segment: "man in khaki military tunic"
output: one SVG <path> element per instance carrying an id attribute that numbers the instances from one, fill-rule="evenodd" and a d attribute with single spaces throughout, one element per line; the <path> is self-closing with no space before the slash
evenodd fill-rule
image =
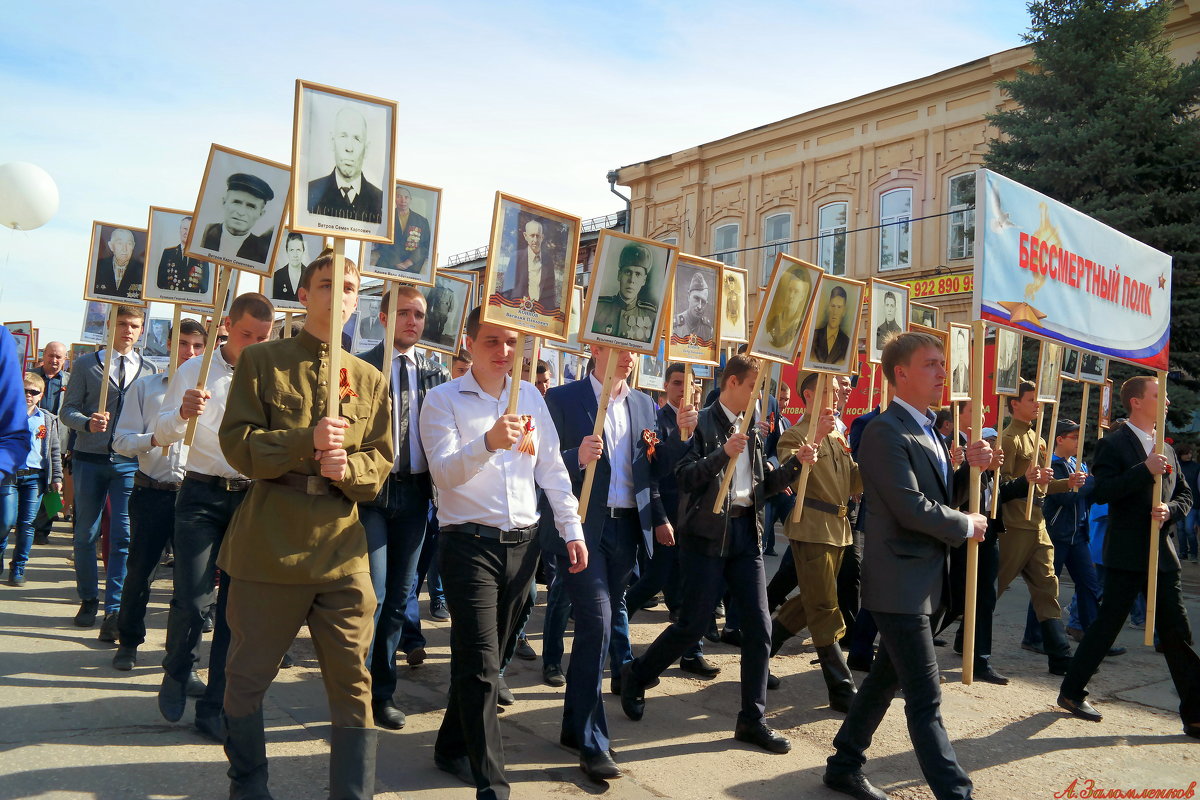
<path id="1" fill-rule="evenodd" d="M 231 464 L 255 482 L 229 525 L 218 562 L 230 581 L 227 617 L 231 635 L 224 706 L 231 783 L 230 798 L 268 799 L 262 700 L 300 626 L 307 623 L 315 644 L 329 700 L 331 723 L 330 800 L 355 800 L 373 797 L 376 736 L 371 711 L 370 675 L 364 660 L 372 638 L 372 617 L 376 603 L 369 572 L 364 532 L 355 503 L 374 500 L 392 466 L 391 411 L 381 372 L 345 353 L 339 377 L 328 374 L 333 255 L 328 251 L 303 270 L 297 299 L 309 309 L 304 329 L 295 337 L 252 346 L 242 353 L 232 383 L 220 432 L 221 448 Z M 357 303 L 358 272 L 347 260 L 341 314 L 347 319 Z M 330 415 L 326 407 L 327 384 L 338 379 L 341 389 L 340 410 Z"/>
<path id="2" fill-rule="evenodd" d="M 773 623 L 771 655 L 775 655 L 786 640 L 807 627 L 811 633 L 829 695 L 830 708 L 846 713 L 856 691 L 852 675 L 838 643 L 846 630 L 837 597 L 837 578 L 847 546 L 853 546 L 853 536 L 847 516 L 848 498 L 862 492 L 862 480 L 843 433 L 833 424 L 833 409 L 825 407 L 829 395 L 819 401 L 814 397 L 819 375 L 811 372 L 799 387 L 806 410 L 805 416 L 782 435 L 777 446 L 778 456 L 782 462 L 807 443 L 808 420 L 815 409 L 820 409 L 822 417 L 830 417 L 819 427 L 832 429 L 820 441 L 816 465 L 812 466 L 805 494 L 801 519 L 797 522 L 789 515 L 784 519 L 785 533 L 789 539 L 797 574 L 798 592 L 781 606 Z M 836 376 L 830 382 L 849 380 L 846 376 Z M 834 391 L 839 398 L 849 393 Z"/>
<path id="3" fill-rule="evenodd" d="M 1043 632 L 1044 648 L 1051 674 L 1065 675 L 1072 654 L 1061 618 L 1061 608 L 1058 602 L 1059 585 L 1054 566 L 1053 546 L 1048 534 L 1041 507 L 1046 494 L 1063 492 L 1082 486 L 1087 476 L 1079 471 L 1066 479 L 1050 480 L 1045 470 L 1036 469 L 1046 444 L 1032 426 L 1039 408 L 1035 383 L 1023 379 L 1018 386 L 1018 395 L 1006 399 L 1012 418 L 1002 435 L 1001 444 L 1004 457 L 1003 475 L 1007 480 L 1026 475 L 1035 485 L 1034 503 L 1029 521 L 1025 519 L 1026 495 L 1009 501 L 1001 507 L 1005 533 L 1000 536 L 1000 562 L 998 578 L 998 598 L 1018 574 L 1023 577 L 1031 595 L 1031 601 Z"/>

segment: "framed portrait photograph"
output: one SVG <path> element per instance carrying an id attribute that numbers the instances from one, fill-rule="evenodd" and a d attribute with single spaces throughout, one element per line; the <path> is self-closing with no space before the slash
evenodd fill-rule
<path id="1" fill-rule="evenodd" d="M 654 240 L 631 236 L 605 229 L 601 231 L 597 245 L 591 283 L 587 296 L 580 336 L 582 342 L 612 346 L 644 354 L 658 354 L 658 335 L 662 330 L 668 301 L 667 296 L 673 280 L 677 248 Z"/>
<path id="2" fill-rule="evenodd" d="M 823 272 L 820 268 L 783 253 L 779 253 L 763 293 L 752 331 L 748 354 L 774 362 L 790 364 L 794 362 L 817 297 L 817 291 Z"/>
<path id="3" fill-rule="evenodd" d="M 1096 385 L 1103 384 L 1107 377 L 1107 359 L 1103 356 L 1085 351 L 1081 354 L 1079 377 L 1080 381 Z"/>
<path id="4" fill-rule="evenodd" d="M 107 340 L 107 329 L 108 315 L 112 305 L 108 303 L 97 301 L 87 301 L 85 305 L 85 312 L 80 334 L 80 338 L 82 342 L 94 345 L 104 345 Z"/>
<path id="5" fill-rule="evenodd" d="M 748 342 L 747 286 L 747 275 L 746 270 L 724 265 L 722 270 L 721 317 L 720 329 L 722 341 L 736 344 Z"/>
<path id="6" fill-rule="evenodd" d="M 930 305 L 914 301 L 910 301 L 909 306 L 910 312 L 909 323 L 923 326 L 927 328 L 937 328 L 938 312 L 937 307 Z"/>
<path id="7" fill-rule="evenodd" d="M 587 372 L 588 356 L 577 353 L 563 351 L 561 360 L 562 372 L 562 382 L 566 383 L 581 379 L 586 376 Z"/>
<path id="8" fill-rule="evenodd" d="M 208 262 L 186 255 L 185 244 L 189 236 L 193 220 L 192 211 L 152 207 L 149 211 L 147 252 L 150 271 L 143 285 L 142 298 L 148 301 L 212 306 L 216 288 L 216 267 Z"/>
<path id="9" fill-rule="evenodd" d="M 77 361 L 89 353 L 95 352 L 97 345 L 90 343 L 73 343 L 70 347 L 69 357 L 70 361 L 68 365 L 63 367 L 68 371 L 73 370 Z"/>
<path id="10" fill-rule="evenodd" d="M 1079 379 L 1080 369 L 1080 359 L 1081 351 L 1073 348 L 1064 347 L 1062 350 L 1060 373 L 1060 378 L 1068 379 L 1074 381 Z"/>
<path id="11" fill-rule="evenodd" d="M 292 162 L 295 168 L 292 178 L 291 228 L 297 232 L 393 244 L 395 207 L 392 189 L 395 183 L 394 162 L 398 105 L 393 101 L 299 80 L 296 84 Z"/>
<path id="12" fill-rule="evenodd" d="M 638 360 L 639 361 L 637 373 L 635 377 L 635 388 L 657 392 L 665 391 L 665 371 L 667 364 L 666 359 L 657 355 L 641 355 Z"/>
<path id="13" fill-rule="evenodd" d="M 24 332 L 11 334 L 14 341 L 21 366 L 22 371 L 29 369 L 30 363 L 34 356 L 32 333 Z"/>
<path id="14" fill-rule="evenodd" d="M 1018 388 L 1021 351 L 1021 335 L 1016 331 L 999 326 L 996 330 L 995 352 L 996 356 L 995 379 L 996 390 L 997 394 L 1015 396 Z"/>
<path id="15" fill-rule="evenodd" d="M 948 332 L 950 341 L 950 348 L 947 354 L 950 383 L 950 398 L 951 402 L 971 399 L 970 388 L 971 329 L 968 325 L 957 323 L 950 323 Z"/>
<path id="16" fill-rule="evenodd" d="M 482 304 L 481 320 L 551 340 L 566 341 L 569 326 L 570 296 L 578 254 L 581 219 L 519 198 L 497 192 L 495 202 L 483 293 L 486 299 Z"/>
<path id="17" fill-rule="evenodd" d="M 364 241 L 361 250 L 360 272 L 367 277 L 388 278 L 418 285 L 432 285 L 436 261 L 436 246 L 442 189 L 404 181 L 396 181 L 392 195 L 394 202 L 394 240 L 389 244 Z"/>
<path id="18" fill-rule="evenodd" d="M 169 363 L 170 355 L 171 318 L 156 318 L 152 317 L 146 321 L 145 332 L 143 336 L 142 355 L 161 369 Z"/>
<path id="19" fill-rule="evenodd" d="M 1042 340 L 1040 348 L 1036 395 L 1038 402 L 1049 403 L 1054 403 L 1058 401 L 1060 386 L 1060 381 L 1059 377 L 1062 358 L 1062 346 L 1056 343 Z"/>
<path id="20" fill-rule="evenodd" d="M 676 276 L 670 296 L 671 308 L 666 357 L 669 362 L 686 362 L 696 364 L 719 364 L 721 333 L 720 295 L 722 262 L 679 253 L 676 265 Z"/>
<path id="21" fill-rule="evenodd" d="M 142 297 L 145 268 L 147 233 L 145 229 L 117 225 L 97 221 L 93 223 L 87 273 L 85 280 L 84 299 L 142 307 L 146 304 Z"/>
<path id="22" fill-rule="evenodd" d="M 22 334 L 31 335 L 34 329 L 31 320 L 19 321 L 4 322 L 3 325 L 11 334 Z"/>
<path id="23" fill-rule="evenodd" d="M 564 352 L 571 352 L 585 355 L 590 354 L 588 347 L 580 342 L 579 335 L 581 325 L 583 321 L 583 312 L 585 301 L 585 289 L 580 286 L 573 286 L 571 293 L 571 307 L 566 339 L 562 341 L 546 340 L 544 345 Z M 438 274 L 443 274 L 448 271 L 442 271 Z"/>
<path id="24" fill-rule="evenodd" d="M 291 172 L 287 166 L 238 151 L 212 144 L 186 244 L 185 254 L 194 258 L 227 265 L 250 273 L 270 275 L 275 255 L 282 242 Z"/>
<path id="25" fill-rule="evenodd" d="M 873 363 L 880 363 L 884 346 L 892 337 L 906 330 L 909 317 L 909 287 L 872 277 L 869 281 L 869 320 L 867 334 L 867 361 Z"/>
<path id="26" fill-rule="evenodd" d="M 857 354 L 858 330 L 862 316 L 859 312 L 866 284 L 855 280 L 823 274 L 816 290 L 817 298 L 803 345 L 803 370 L 810 371 L 847 374 L 853 371 Z"/>
<path id="27" fill-rule="evenodd" d="M 709 365 L 694 365 L 692 370 L 694 378 L 698 380 L 705 379 L 709 379 L 713 377 L 714 366 Z"/>
<path id="28" fill-rule="evenodd" d="M 284 227 L 282 238 L 282 247 L 277 251 L 270 276 L 261 275 L 259 291 L 271 300 L 273 307 L 278 311 L 304 310 L 304 306 L 299 302 L 297 292 L 301 275 L 305 266 L 315 260 L 325 247 L 325 237 L 296 233 Z"/>
<path id="29" fill-rule="evenodd" d="M 386 338 L 386 330 L 379 318 L 380 306 L 383 297 L 374 295 L 360 295 L 357 310 L 358 315 L 354 330 L 352 347 L 354 353 L 362 353 L 373 348 Z"/>
<path id="30" fill-rule="evenodd" d="M 1109 429 L 1111 425 L 1112 415 L 1112 401 L 1114 385 L 1112 379 L 1106 379 L 1100 386 L 1099 419 L 1099 427 L 1105 430 Z"/>
<path id="31" fill-rule="evenodd" d="M 467 279 L 441 273 L 436 274 L 434 285 L 420 288 L 427 305 L 424 331 L 419 342 L 422 346 L 452 355 L 456 354 L 461 346 L 463 329 L 466 317 L 471 308 L 469 303 L 471 284 Z"/>

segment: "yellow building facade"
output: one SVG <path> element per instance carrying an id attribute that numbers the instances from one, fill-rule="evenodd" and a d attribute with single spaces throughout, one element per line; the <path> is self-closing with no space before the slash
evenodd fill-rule
<path id="1" fill-rule="evenodd" d="M 998 134 L 984 119 L 1006 101 L 996 83 L 1028 65 L 1031 49 L 1024 46 L 994 54 L 944 71 L 618 170 L 617 182 L 630 190 L 632 233 L 678 244 L 683 252 L 711 256 L 747 270 L 750 287 L 764 285 L 779 250 L 819 265 L 829 272 L 860 280 L 876 277 L 913 286 L 912 299 L 941 307 L 944 320 L 963 321 L 969 316 L 974 262 L 974 170 L 982 165 L 988 142 Z M 1173 56 L 1182 63 L 1200 56 L 1200 0 L 1176 0 L 1166 28 Z"/>

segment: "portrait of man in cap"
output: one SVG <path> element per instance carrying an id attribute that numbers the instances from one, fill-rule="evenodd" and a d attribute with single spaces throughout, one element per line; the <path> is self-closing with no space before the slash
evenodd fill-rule
<path id="1" fill-rule="evenodd" d="M 192 215 L 186 215 L 179 221 L 179 243 L 171 247 L 164 248 L 161 252 L 157 270 L 156 283 L 158 289 L 204 295 L 209 291 L 211 267 L 207 262 L 185 255 L 184 250 L 192 223 Z"/>
<path id="2" fill-rule="evenodd" d="M 330 134 L 334 166 L 329 174 L 309 182 L 307 208 L 310 213 L 374 224 L 380 224 L 383 214 L 383 194 L 380 188 L 368 181 L 363 173 L 364 159 L 370 146 L 367 123 L 363 114 L 353 106 L 345 105 L 336 112 Z"/>
<path id="3" fill-rule="evenodd" d="M 698 271 L 692 273 L 683 293 L 686 303 L 676 303 L 683 311 L 675 315 L 672 332 L 673 336 L 685 339 L 694 336 L 701 342 L 710 343 L 714 340 L 714 330 L 710 288 L 703 275 Z M 684 289 L 683 280 L 677 283 Z"/>
<path id="4" fill-rule="evenodd" d="M 770 347 L 779 350 L 790 350 L 794 348 L 810 304 L 813 286 L 811 277 L 807 269 L 800 265 L 792 264 L 781 278 L 781 284 L 774 297 L 766 319 L 767 338 Z"/>
<path id="5" fill-rule="evenodd" d="M 101 257 L 95 263 L 94 281 L 92 287 L 94 295 L 136 300 L 140 301 L 144 272 L 144 261 L 138 257 L 139 246 L 133 230 L 128 228 L 109 228 L 107 237 L 103 236 L 103 226 L 99 226 L 101 230 L 100 238 L 105 241 L 109 255 Z"/>
<path id="6" fill-rule="evenodd" d="M 656 332 L 658 305 L 644 296 L 643 291 L 652 275 L 653 267 L 653 254 L 649 247 L 637 242 L 630 242 L 621 249 L 618 260 L 616 294 L 600 297 L 597 302 L 591 332 L 622 338 L 637 342 L 649 343 Z"/>
<path id="7" fill-rule="evenodd" d="M 239 172 L 230 175 L 226 181 L 226 190 L 221 201 L 224 222 L 208 224 L 205 228 L 201 244 L 204 249 L 214 251 L 227 258 L 238 258 L 262 264 L 267 262 L 274 231 L 273 227 L 260 234 L 251 233 L 263 215 L 268 203 L 274 199 L 274 191 L 266 181 L 249 173 Z"/>

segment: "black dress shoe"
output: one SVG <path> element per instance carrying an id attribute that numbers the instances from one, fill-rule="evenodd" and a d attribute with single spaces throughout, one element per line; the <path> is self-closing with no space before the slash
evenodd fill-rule
<path id="1" fill-rule="evenodd" d="M 1096 722 L 1100 722 L 1103 718 L 1101 713 L 1091 706 L 1089 702 L 1085 699 L 1077 701 L 1060 694 L 1057 701 L 1058 705 L 1075 716 L 1088 721 Z"/>
<path id="2" fill-rule="evenodd" d="M 543 668 L 543 683 L 552 687 L 560 687 L 565 686 L 566 680 L 560 665 L 548 665 Z"/>
<path id="3" fill-rule="evenodd" d="M 523 637 L 518 639 L 517 645 L 515 651 L 515 656 L 523 660 L 533 661 L 537 659 L 537 655 L 526 638 Z"/>
<path id="4" fill-rule="evenodd" d="M 848 665 L 852 670 L 864 672 L 869 672 L 872 664 L 872 659 L 868 658 L 860 657 L 854 654 L 848 654 L 846 660 Z"/>
<path id="5" fill-rule="evenodd" d="M 622 709 L 628 718 L 634 721 L 639 721 L 643 718 L 645 706 L 644 690 L 632 674 L 633 662 L 629 662 L 622 666 L 621 671 L 622 682 L 621 703 Z"/>
<path id="6" fill-rule="evenodd" d="M 704 634 L 704 638 L 715 644 L 721 640 L 721 634 L 715 618 L 714 619 L 708 629 Z"/>
<path id="7" fill-rule="evenodd" d="M 207 634 L 212 633 L 215 627 L 215 621 L 214 617 L 215 613 L 215 608 L 210 608 L 203 617 L 202 626 L 202 633 Z"/>
<path id="8" fill-rule="evenodd" d="M 1113 646 L 1107 651 L 1106 657 L 1118 656 L 1123 655 L 1127 653 L 1127 648 L 1123 646 Z"/>
<path id="9" fill-rule="evenodd" d="M 701 677 L 710 679 L 720 674 L 721 668 L 708 662 L 704 656 L 701 654 L 694 657 L 687 657 L 681 658 L 679 665 L 681 670 Z"/>
<path id="10" fill-rule="evenodd" d="M 94 625 L 97 617 L 99 600 L 97 597 L 89 600 L 83 600 L 77 613 L 74 618 L 74 624 L 78 627 L 89 628 Z"/>
<path id="11" fill-rule="evenodd" d="M 202 736 L 218 744 L 223 744 L 226 736 L 222 715 L 219 712 L 211 715 L 203 715 L 197 714 L 195 721 L 195 726 Z"/>
<path id="12" fill-rule="evenodd" d="M 617 696 L 620 696 L 622 692 L 622 681 L 620 672 L 619 672 L 611 676 L 610 683 L 610 693 Z"/>
<path id="13" fill-rule="evenodd" d="M 769 752 L 780 754 L 788 753 L 791 748 L 790 742 L 784 737 L 776 732 L 763 722 L 750 724 L 738 723 L 735 729 L 734 738 L 739 741 L 755 745 Z"/>
<path id="14" fill-rule="evenodd" d="M 406 725 L 406 718 L 404 713 L 397 708 L 393 699 L 389 698 L 382 701 L 372 701 L 372 710 L 376 726 L 382 728 L 390 730 L 400 730 Z"/>
<path id="15" fill-rule="evenodd" d="M 117 651 L 113 658 L 112 664 L 115 669 L 122 671 L 129 671 L 133 669 L 136 664 L 137 647 L 133 647 L 119 646 Z"/>
<path id="16" fill-rule="evenodd" d="M 192 670 L 186 683 L 185 688 L 187 696 L 193 698 L 200 698 L 204 696 L 207 688 L 205 682 L 201 679 L 196 671 Z"/>
<path id="17" fill-rule="evenodd" d="M 999 673 L 989 664 L 984 664 L 976 667 L 974 673 L 975 679 L 996 685 L 1008 685 L 1010 682 L 1009 678 Z"/>
<path id="18" fill-rule="evenodd" d="M 940 638 L 934 638 L 933 641 L 934 646 L 939 647 L 944 647 L 948 644 L 945 639 L 938 637 Z"/>
<path id="19" fill-rule="evenodd" d="M 740 629 L 733 629 L 726 627 L 722 632 L 720 636 L 720 641 L 735 647 L 740 648 L 742 643 L 742 635 Z"/>
<path id="20" fill-rule="evenodd" d="M 419 646 L 407 652 L 406 656 L 406 660 L 409 665 L 415 667 L 424 663 L 426 659 L 427 655 L 426 651 L 424 647 Z"/>
<path id="21" fill-rule="evenodd" d="M 440 770 L 452 775 L 469 786 L 475 786 L 475 782 L 467 755 L 452 758 L 443 756 L 435 752 L 434 757 L 435 766 Z"/>
<path id="22" fill-rule="evenodd" d="M 1183 731 L 1186 736 L 1196 739 L 1200 739 L 1200 724 L 1184 724 Z"/>
<path id="23" fill-rule="evenodd" d="M 780 678 L 769 672 L 767 679 L 767 690 L 775 690 L 779 688 L 781 684 Z"/>
<path id="24" fill-rule="evenodd" d="M 510 706 L 515 704 L 515 697 L 503 678 L 502 674 L 498 679 L 498 694 L 497 699 L 499 704 L 505 706 Z"/>
<path id="25" fill-rule="evenodd" d="M 187 696 L 184 684 L 172 678 L 168 675 L 164 675 L 158 694 L 157 700 L 160 712 L 165 719 L 171 722 L 177 722 L 182 716 L 186 707 Z"/>
<path id="26" fill-rule="evenodd" d="M 875 787 L 868 781 L 861 771 L 849 773 L 837 773 L 826 771 L 823 777 L 823 782 L 825 786 L 835 791 L 849 795 L 859 800 L 888 800 L 888 795 Z"/>
<path id="27" fill-rule="evenodd" d="M 591 780 L 604 781 L 621 777 L 623 773 L 607 751 L 593 754 L 583 753 L 580 759 L 580 768 Z"/>

